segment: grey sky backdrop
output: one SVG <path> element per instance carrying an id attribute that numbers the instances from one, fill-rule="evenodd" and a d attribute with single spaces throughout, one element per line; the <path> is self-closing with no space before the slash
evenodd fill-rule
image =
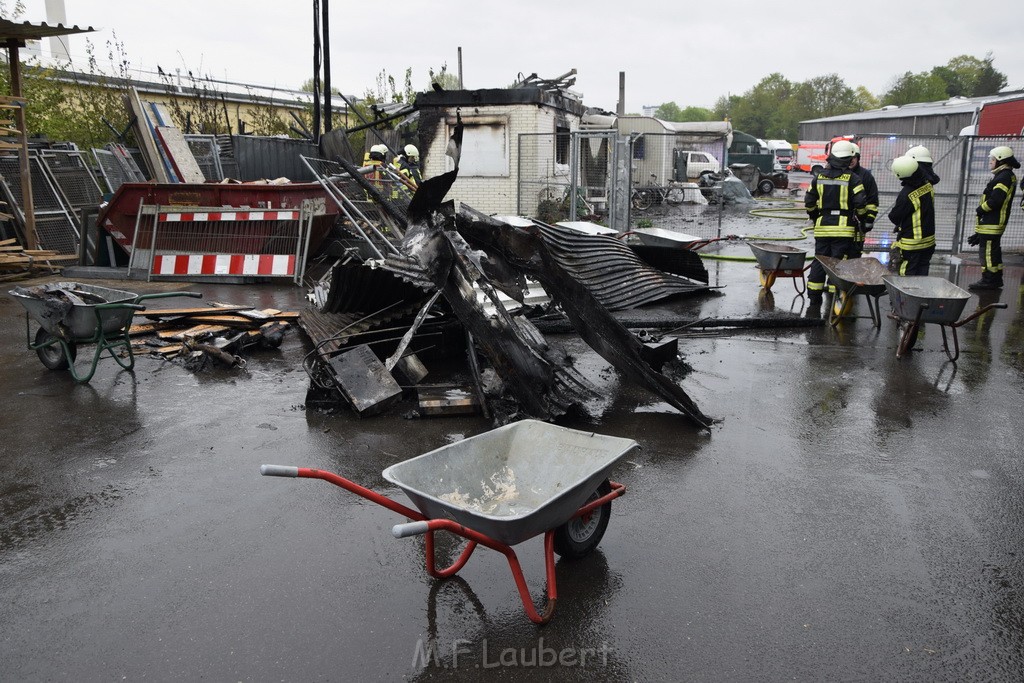
<path id="1" fill-rule="evenodd" d="M 457 71 L 457 47 L 462 47 L 465 88 L 507 87 L 520 73 L 552 78 L 576 67 L 577 85 L 585 104 L 614 111 L 618 95 L 618 73 L 626 72 L 626 110 L 632 112 L 664 102 L 709 107 L 724 93 L 740 94 L 774 71 L 796 82 L 835 71 L 852 87 L 863 85 L 878 96 L 898 73 L 925 71 L 963 53 L 981 58 L 991 50 L 995 67 L 1008 76 L 1010 88 L 1024 89 L 1024 1 L 971 3 L 960 0 L 934 0 L 924 3 L 863 0 L 858 3 L 821 4 L 735 0 L 724 2 L 613 2 L 602 0 L 586 2 L 454 0 L 394 0 L 370 2 L 331 0 L 332 84 L 347 94 L 363 95 L 383 68 L 400 82 L 407 67 L 412 67 L 414 88 L 426 88 L 429 68 Z M 182 68 L 220 79 L 295 89 L 311 75 L 312 3 L 308 0 L 66 0 L 67 22 L 100 29 L 90 37 L 105 59 L 105 43 L 116 33 L 134 67 L 149 70 Z M 27 10 L 22 20 L 45 21 L 44 0 L 24 0 Z M 85 36 L 72 37 L 71 53 L 75 62 L 85 64 Z"/>

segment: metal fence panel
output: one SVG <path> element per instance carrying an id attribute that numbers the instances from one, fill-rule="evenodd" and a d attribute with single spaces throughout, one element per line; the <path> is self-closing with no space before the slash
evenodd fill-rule
<path id="1" fill-rule="evenodd" d="M 37 240 L 41 248 L 55 251 L 59 254 L 70 255 L 78 253 L 79 230 L 76 222 L 58 189 L 53 183 L 36 151 L 30 149 L 29 156 L 30 171 Z M 0 157 L 0 174 L 6 183 L 13 209 L 21 225 L 25 225 L 24 200 L 22 195 L 20 165 L 18 157 L 14 156 Z"/>
<path id="2" fill-rule="evenodd" d="M 187 134 L 184 137 L 203 174 L 206 181 L 218 182 L 224 179 L 224 176 L 220 160 L 220 152 L 216 135 Z"/>
<path id="3" fill-rule="evenodd" d="M 1019 161 L 1024 159 L 1024 137 L 976 137 L 970 139 L 965 156 L 964 206 L 963 210 L 964 240 L 972 233 L 976 220 L 975 210 L 979 205 L 981 194 L 992 177 L 988 162 L 990 149 L 999 146 L 1010 146 L 1014 151 L 1014 155 Z M 1013 172 L 1017 179 L 1017 186 L 1006 229 L 1001 240 L 1002 249 L 1024 247 L 1024 208 L 1020 207 L 1023 198 L 1020 184 L 1024 169 L 1019 169 Z"/>
<path id="4" fill-rule="evenodd" d="M 271 179 L 285 177 L 295 182 L 311 182 L 317 180 L 301 160 L 301 156 L 316 157 L 320 154 L 316 144 L 301 140 L 233 135 L 231 139 L 234 158 L 237 164 L 237 177 L 241 180 Z M 229 172 L 225 167 L 224 172 Z"/>
<path id="5" fill-rule="evenodd" d="M 885 249 L 892 240 L 891 223 L 887 217 L 900 190 L 900 182 L 890 171 L 892 160 L 904 154 L 910 148 L 919 145 L 927 147 L 934 161 L 934 169 L 940 180 L 935 189 L 936 233 L 937 250 L 948 252 L 963 251 L 967 237 L 973 232 L 976 208 L 982 191 L 992 177 L 988 167 L 988 153 L 994 146 L 1009 145 L 1020 159 L 1024 153 L 1024 143 L 1021 138 L 995 137 L 991 138 L 893 135 L 865 135 L 858 139 L 864 166 L 871 170 L 879 188 L 879 216 L 876 229 L 868 236 L 867 247 Z M 1015 205 L 1002 242 L 1003 248 L 1024 247 L 1024 211 Z M 1019 205 L 1019 193 L 1014 202 Z"/>
<path id="6" fill-rule="evenodd" d="M 677 150 L 704 152 L 720 160 L 725 158 L 725 138 L 663 134 L 646 134 L 634 139 L 632 146 L 619 142 L 630 138 L 615 131 L 578 131 L 568 135 L 528 133 L 518 135 L 518 176 L 517 214 L 536 218 L 547 223 L 575 219 L 597 221 L 623 233 L 639 220 L 686 226 L 686 231 L 704 237 L 716 236 L 721 224 L 721 207 L 708 207 L 706 199 L 694 188 L 683 190 L 679 185 L 688 179 L 676 180 Z M 639 188 L 647 188 L 653 200 L 636 204 L 632 209 L 626 198 L 636 194 Z M 616 213 L 616 206 L 624 207 L 621 215 Z"/>
<path id="7" fill-rule="evenodd" d="M 163 207 L 147 205 L 140 207 L 129 264 L 130 269 L 144 268 L 152 276 L 167 277 L 287 277 L 297 281 L 301 275 L 309 231 L 308 216 L 301 210 L 226 209 L 218 207 Z"/>
<path id="8" fill-rule="evenodd" d="M 962 199 L 961 188 L 964 139 L 938 136 L 915 136 L 867 135 L 858 139 L 862 165 L 871 171 L 879 190 L 879 213 L 875 228 L 866 238 L 866 249 L 887 250 L 893 240 L 892 224 L 887 217 L 901 189 L 901 183 L 890 170 L 893 159 L 903 155 L 911 147 L 922 145 L 928 148 L 934 161 L 934 169 L 941 181 L 935 186 L 936 248 L 940 251 L 952 251 L 958 234 L 958 216 Z"/>

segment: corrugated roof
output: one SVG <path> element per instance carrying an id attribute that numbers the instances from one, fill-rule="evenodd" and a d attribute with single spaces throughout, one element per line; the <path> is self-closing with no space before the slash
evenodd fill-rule
<path id="1" fill-rule="evenodd" d="M 40 40 L 46 37 L 58 36 L 90 32 L 96 31 L 93 27 L 80 28 L 76 25 L 67 27 L 62 24 L 51 26 L 44 22 L 37 24 L 29 22 L 15 22 L 5 19 L 0 19 L 0 40 L 7 41 L 13 39 L 23 42 L 27 40 Z"/>
<path id="2" fill-rule="evenodd" d="M 932 116 L 946 114 L 961 114 L 975 112 L 988 103 L 1018 99 L 1024 98 L 1024 93 L 1016 92 L 1007 94 L 972 98 L 956 97 L 940 101 L 921 103 L 913 103 L 895 107 L 864 111 L 835 116 L 801 121 L 800 123 L 813 123 L 876 120 L 909 118 L 916 116 Z"/>

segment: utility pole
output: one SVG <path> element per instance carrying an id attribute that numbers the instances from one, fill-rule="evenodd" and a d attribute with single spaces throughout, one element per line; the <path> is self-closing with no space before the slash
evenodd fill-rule
<path id="1" fill-rule="evenodd" d="M 330 52 L 329 29 L 329 0 L 322 0 L 322 16 L 323 58 L 324 84 L 323 90 L 324 106 L 324 133 L 332 131 L 331 82 L 331 67 Z"/>

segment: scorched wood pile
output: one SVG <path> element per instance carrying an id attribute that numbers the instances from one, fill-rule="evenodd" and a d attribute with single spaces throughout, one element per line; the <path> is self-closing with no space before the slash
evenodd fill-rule
<path id="1" fill-rule="evenodd" d="M 280 345 L 284 334 L 298 317 L 298 312 L 287 312 L 274 309 L 255 309 L 247 306 L 213 303 L 207 306 L 185 308 L 149 309 L 135 313 L 135 321 L 128 331 L 135 353 L 148 353 L 168 359 L 203 360 L 210 358 L 227 365 L 242 365 L 240 353 L 251 347 L 274 348 Z"/>

